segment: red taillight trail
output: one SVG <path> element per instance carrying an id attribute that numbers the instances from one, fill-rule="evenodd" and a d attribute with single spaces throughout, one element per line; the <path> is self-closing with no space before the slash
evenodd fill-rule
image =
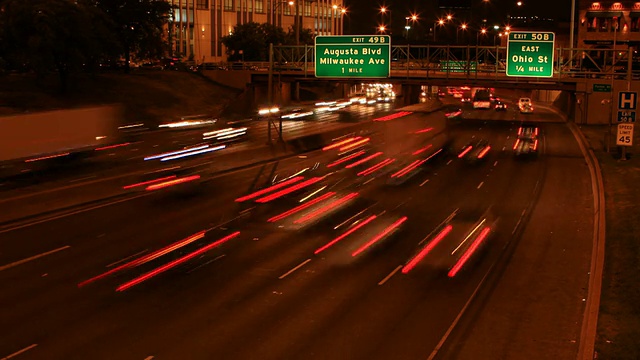
<path id="1" fill-rule="evenodd" d="M 296 184 L 291 187 L 287 188 L 266 196 L 262 198 L 257 199 L 256 202 L 261 203 L 266 203 L 301 189 L 308 186 L 312 185 L 324 179 L 323 177 L 314 177 L 303 182 Z"/>
<path id="2" fill-rule="evenodd" d="M 309 201 L 303 204 L 293 208 L 287 211 L 275 216 L 268 219 L 268 222 L 274 222 L 278 221 L 303 210 L 310 207 L 315 204 L 327 199 L 336 194 L 335 192 L 329 192 L 315 199 Z"/>
<path id="3" fill-rule="evenodd" d="M 460 270 L 473 254 L 481 244 L 486 238 L 491 230 L 489 227 L 485 227 L 479 235 L 472 244 L 448 273 L 448 277 L 454 277 Z"/>
<path id="4" fill-rule="evenodd" d="M 489 146 L 485 147 L 478 155 L 478 159 L 481 159 L 487 154 L 491 147 Z"/>
<path id="5" fill-rule="evenodd" d="M 122 147 L 130 145 L 130 143 L 128 142 L 126 143 L 124 143 L 112 145 L 96 148 L 95 151 L 100 151 L 105 150 L 112 149 L 120 147 Z"/>
<path id="6" fill-rule="evenodd" d="M 473 147 L 472 146 L 468 146 L 466 149 L 461 152 L 458 156 L 458 158 L 462 158 L 463 157 L 469 152 L 470 152 Z"/>
<path id="7" fill-rule="evenodd" d="M 417 150 L 411 154 L 414 155 L 418 155 L 432 147 L 432 144 L 431 144 L 427 145 L 427 146 Z"/>
<path id="8" fill-rule="evenodd" d="M 410 271 L 430 252 L 439 244 L 444 237 L 450 233 L 452 229 L 452 225 L 447 225 L 443 230 L 439 232 L 437 236 L 431 241 L 413 258 L 402 268 L 402 273 L 406 274 Z"/>
<path id="9" fill-rule="evenodd" d="M 395 160 L 395 159 L 388 158 L 373 166 L 358 173 L 357 175 L 360 176 L 365 175 L 365 176 L 377 171 L 390 164 L 396 161 Z"/>
<path id="10" fill-rule="evenodd" d="M 358 196 L 358 193 L 351 193 L 347 195 L 316 210 L 296 220 L 294 223 L 301 224 L 305 222 L 315 218 L 322 214 L 327 212 L 345 203 Z"/>
<path id="11" fill-rule="evenodd" d="M 88 284 L 128 268 L 135 267 L 155 259 L 187 245 L 204 237 L 205 235 L 205 231 L 201 231 L 184 239 L 169 245 L 163 248 L 114 268 L 102 274 L 84 281 L 78 284 L 78 287 L 82 287 Z"/>
<path id="12" fill-rule="evenodd" d="M 353 227 L 336 238 L 323 246 L 315 250 L 314 254 L 316 254 L 316 255 L 332 246 L 338 242 L 342 240 L 359 229 L 363 227 L 378 217 L 375 215 L 370 216 L 370 217 Z"/>
<path id="13" fill-rule="evenodd" d="M 365 154 L 365 151 L 360 151 L 353 154 L 347 156 L 338 160 L 334 161 L 334 162 L 327 165 L 327 167 L 333 167 L 345 162 L 346 162 L 359 156 Z"/>
<path id="14" fill-rule="evenodd" d="M 178 265 L 179 265 L 220 245 L 238 236 L 241 232 L 237 231 L 233 233 L 193 252 L 168 263 L 136 278 L 119 286 L 115 291 L 123 291 L 149 279 Z"/>
<path id="15" fill-rule="evenodd" d="M 427 128 L 419 130 L 415 132 L 416 134 L 425 133 L 433 130 L 435 128 L 429 127 L 431 128 Z"/>
<path id="16" fill-rule="evenodd" d="M 346 139 L 326 146 L 321 150 L 325 151 L 333 149 L 344 145 L 353 141 L 361 139 L 361 137 L 353 137 Z"/>
<path id="17" fill-rule="evenodd" d="M 129 185 L 123 187 L 123 189 L 129 189 L 137 187 L 151 184 L 163 181 L 174 179 L 178 176 L 175 175 L 171 175 L 173 176 L 169 176 L 152 180 L 147 181 Z"/>
<path id="18" fill-rule="evenodd" d="M 401 218 L 386 228 L 380 233 L 373 238 L 358 249 L 352 253 L 352 258 L 358 255 L 386 236 L 408 219 L 406 216 Z"/>
<path id="19" fill-rule="evenodd" d="M 513 147 L 513 150 L 516 150 L 520 142 L 520 139 L 517 139 Z"/>
<path id="20" fill-rule="evenodd" d="M 147 186 L 146 189 L 147 191 L 151 191 L 160 189 L 175 185 L 192 181 L 199 179 L 200 179 L 200 175 L 194 175 L 186 177 L 167 181 L 152 185 Z"/>
<path id="21" fill-rule="evenodd" d="M 347 169 L 349 169 L 359 165 L 377 157 L 383 154 L 382 152 L 378 152 L 376 153 L 375 153 L 366 157 L 355 162 L 346 166 Z"/>
<path id="22" fill-rule="evenodd" d="M 351 143 L 339 148 L 340 153 L 341 152 L 349 150 L 357 147 L 366 143 L 370 141 L 370 138 L 364 138 L 364 139 Z"/>
<path id="23" fill-rule="evenodd" d="M 304 179 L 304 176 L 298 176 L 293 178 L 292 178 L 264 189 L 258 191 L 253 193 L 236 199 L 235 202 L 241 202 L 253 199 L 275 190 L 294 183 Z"/>

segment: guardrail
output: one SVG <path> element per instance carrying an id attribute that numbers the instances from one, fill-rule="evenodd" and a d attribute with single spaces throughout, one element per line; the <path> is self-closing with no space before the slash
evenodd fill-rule
<path id="1" fill-rule="evenodd" d="M 399 45 L 392 46 L 391 57 L 392 76 L 402 76 L 401 71 L 405 71 L 407 76 L 433 77 L 496 78 L 505 78 L 507 48 L 503 46 L 467 46 Z M 566 48 L 555 48 L 553 61 L 554 73 L 553 78 L 610 78 L 634 80 L 640 79 L 640 60 L 630 59 L 631 51 L 616 51 L 609 49 Z M 299 46 L 274 46 L 274 61 L 273 68 L 274 72 L 299 71 L 303 77 L 313 76 L 315 55 L 313 46 L 303 45 Z M 269 62 L 210 63 L 209 67 L 221 70 L 269 71 Z"/>

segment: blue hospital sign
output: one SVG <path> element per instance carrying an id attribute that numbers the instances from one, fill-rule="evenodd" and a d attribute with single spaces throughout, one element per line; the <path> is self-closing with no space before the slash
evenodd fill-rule
<path id="1" fill-rule="evenodd" d="M 619 110 L 635 110 L 637 105 L 637 92 L 619 92 L 618 107 Z"/>

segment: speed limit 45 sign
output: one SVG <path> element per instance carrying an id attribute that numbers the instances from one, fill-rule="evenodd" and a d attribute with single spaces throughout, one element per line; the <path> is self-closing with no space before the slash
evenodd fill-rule
<path id="1" fill-rule="evenodd" d="M 633 136 L 634 124 L 630 124 L 626 123 L 627 124 L 618 124 L 616 142 L 618 146 L 632 146 L 633 142 Z"/>

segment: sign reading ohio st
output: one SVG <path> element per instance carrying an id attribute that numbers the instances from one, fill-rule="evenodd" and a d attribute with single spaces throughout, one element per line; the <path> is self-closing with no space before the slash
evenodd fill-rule
<path id="1" fill-rule="evenodd" d="M 352 78 L 385 78 L 390 76 L 390 58 L 391 52 L 390 35 L 382 36 L 316 36 L 315 41 L 315 77 Z"/>
<path id="2" fill-rule="evenodd" d="M 555 34 L 552 32 L 514 32 L 509 33 L 507 45 L 507 57 L 506 76 L 534 77 L 553 77 L 554 52 L 554 46 Z"/>

